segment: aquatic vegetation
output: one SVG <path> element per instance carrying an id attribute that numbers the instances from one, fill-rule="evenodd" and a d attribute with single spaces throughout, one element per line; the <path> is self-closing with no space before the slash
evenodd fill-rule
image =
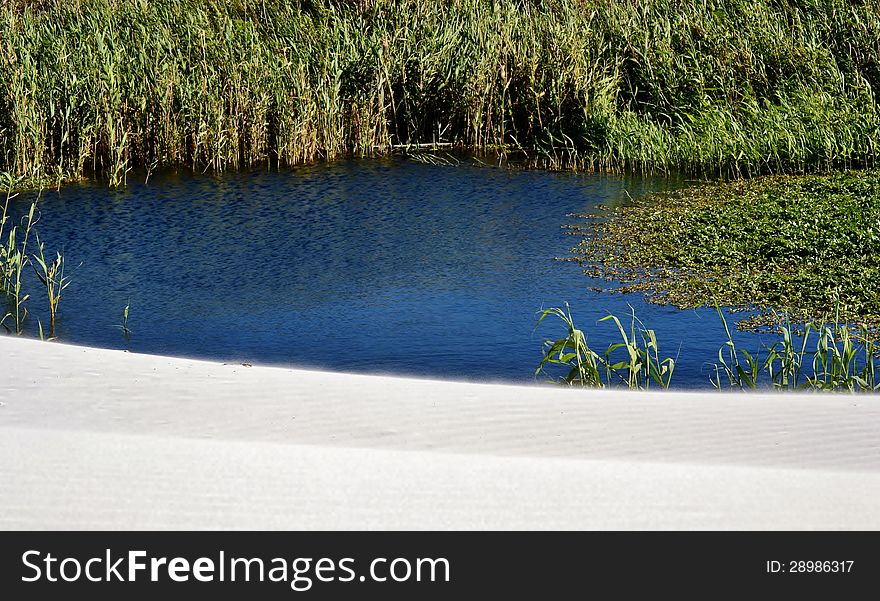
<path id="1" fill-rule="evenodd" d="M 51 261 L 47 261 L 44 251 L 44 244 L 36 233 L 36 239 L 38 252 L 32 256 L 31 264 L 39 280 L 45 287 L 48 304 L 50 320 L 49 336 L 54 338 L 55 334 L 58 308 L 62 297 L 62 293 L 70 283 L 69 277 L 65 276 L 65 260 L 62 252 L 56 251 L 55 257 Z M 42 324 L 40 324 L 41 335 L 42 339 Z"/>
<path id="2" fill-rule="evenodd" d="M 6 227 L 10 219 L 8 212 L 10 203 L 17 195 L 11 192 L 17 182 L 13 180 L 0 181 L 7 186 L 6 197 L 0 217 L 0 296 L 5 306 L 0 323 L 7 331 L 20 335 L 24 332 L 24 325 L 29 313 L 27 304 L 31 297 L 24 289 L 24 274 L 29 264 L 46 291 L 50 321 L 49 338 L 54 340 L 58 310 L 63 291 L 70 283 L 69 277 L 65 275 L 65 259 L 63 253 L 57 251 L 53 259 L 47 261 L 44 245 L 34 228 L 39 219 L 36 201 L 32 202 L 27 213 L 22 219 L 20 225 L 13 224 L 6 233 Z M 29 255 L 28 247 L 32 232 L 36 239 L 37 250 L 35 254 Z M 40 338 L 45 339 L 42 322 L 38 322 Z"/>
<path id="3" fill-rule="evenodd" d="M 268 162 L 286 164 L 351 155 L 362 156 L 429 142 L 470 148 L 524 151 L 540 166 L 622 168 L 737 174 L 875 164 L 880 140 L 880 120 L 873 92 L 880 87 L 880 0 L 806 2 L 798 0 L 701 0 L 692 4 L 668 0 L 311 0 L 307 1 L 131 0 L 9 0 L 0 4 L 0 169 L 23 175 L 103 173 L 111 185 L 122 186 L 131 168 L 184 165 L 218 170 Z"/>
<path id="4" fill-rule="evenodd" d="M 717 390 L 810 390 L 840 392 L 880 392 L 880 346 L 876 342 L 878 333 L 861 326 L 856 333 L 845 323 L 804 323 L 800 329 L 789 322 L 777 329 L 780 339 L 772 345 L 754 354 L 736 347 L 722 310 L 716 306 L 727 340 L 718 351 L 718 363 L 713 365 L 714 374 L 708 379 Z M 673 358 L 660 359 L 656 336 L 633 313 L 631 330 L 628 335 L 616 317 L 608 315 L 599 322 L 612 320 L 617 326 L 623 342 L 610 344 L 602 356 L 587 345 L 585 332 L 575 326 L 568 304 L 564 309 L 552 308 L 541 311 L 538 324 L 547 316 L 555 316 L 563 322 L 568 334 L 556 340 L 545 340 L 545 353 L 535 373 L 536 377 L 545 372 L 548 366 L 557 365 L 568 371 L 552 380 L 564 385 L 601 388 L 615 386 L 646 391 L 652 381 L 664 388 L 669 388 L 675 365 Z M 614 362 L 609 356 L 620 347 L 627 350 L 628 360 Z"/>
<path id="5" fill-rule="evenodd" d="M 40 340 L 44 342 L 50 342 L 56 339 L 54 336 L 46 336 L 42 323 L 42 321 L 38 320 L 38 332 Z"/>
<path id="6" fill-rule="evenodd" d="M 601 357 L 587 345 L 586 337 L 583 331 L 575 326 L 567 303 L 565 309 L 551 308 L 542 311 L 538 320 L 538 326 L 548 316 L 552 315 L 563 321 L 567 328 L 567 335 L 556 340 L 545 340 L 544 347 L 544 355 L 535 373 L 536 377 L 543 373 L 547 364 L 566 367 L 569 371 L 557 379 L 559 383 L 575 386 L 596 387 L 600 388 L 604 387 L 601 375 Z"/>
<path id="7" fill-rule="evenodd" d="M 7 195 L 27 190 L 38 190 L 59 189 L 63 183 L 79 179 L 71 173 L 59 172 L 52 172 L 34 173 L 19 175 L 15 175 L 7 171 L 0 171 L 0 191 Z"/>
<path id="8" fill-rule="evenodd" d="M 653 385 L 668 389 L 675 367 L 675 358 L 661 358 L 655 332 L 645 327 L 632 310 L 629 331 L 625 329 L 617 316 L 609 315 L 599 321 L 612 321 L 619 332 L 621 342 L 612 344 L 600 355 L 589 347 L 584 332 L 575 326 L 568 304 L 564 308 L 550 308 L 539 313 L 538 326 L 547 316 L 555 316 L 563 322 L 567 329 L 567 335 L 559 339 L 545 341 L 544 356 L 535 372 L 536 376 L 546 372 L 546 368 L 551 365 L 559 365 L 569 370 L 554 381 L 571 386 L 606 387 L 621 385 L 631 389 L 648 390 Z"/>
<path id="9" fill-rule="evenodd" d="M 773 176 L 744 181 L 699 186 L 642 199 L 630 206 L 616 210 L 610 218 L 592 223 L 574 233 L 586 236 L 574 253 L 589 275 L 621 283 L 617 291 L 644 291 L 650 301 L 685 308 L 717 304 L 752 310 L 753 316 L 737 325 L 747 328 L 781 325 L 790 317 L 799 321 L 816 322 L 840 321 L 871 326 L 880 322 L 880 172 L 871 171 L 822 176 Z"/>
<path id="10" fill-rule="evenodd" d="M 12 197 L 12 193 L 7 193 L 3 208 L 2 214 L 0 214 L 0 291 L 4 294 L 8 293 L 9 283 L 9 265 L 10 261 L 8 256 L 9 244 L 3 244 L 3 236 L 6 225 L 9 219 L 8 212 L 9 203 Z"/>
<path id="11" fill-rule="evenodd" d="M 709 379 L 716 388 L 721 389 L 727 386 L 740 389 L 755 389 L 761 386 L 769 386 L 775 389 L 802 390 L 808 389 L 849 392 L 880 392 L 880 347 L 876 344 L 877 334 L 862 325 L 855 333 L 848 325 L 836 321 L 832 323 L 805 323 L 799 329 L 789 322 L 777 329 L 781 339 L 766 350 L 766 355 L 763 360 L 743 349 L 736 349 L 723 314 L 719 308 L 718 312 L 728 337 L 724 347 L 719 350 L 719 364 L 715 365 L 715 377 Z M 815 350 L 808 350 L 816 332 Z"/>
<path id="12" fill-rule="evenodd" d="M 8 233 L 6 244 L 0 243 L 0 290 L 4 295 L 8 309 L 0 321 L 0 325 L 20 336 L 23 331 L 23 325 L 28 313 L 26 304 L 31 296 L 23 291 L 23 274 L 29 262 L 27 248 L 32 228 L 35 222 L 36 203 L 32 203 L 28 213 L 23 219 L 21 229 L 17 226 L 11 227 Z M 0 241 L 2 241 L 3 227 L 7 221 L 7 209 L 12 196 L 8 195 L 4 207 L 2 223 L 0 227 Z M 7 324 L 7 319 L 14 324 L 12 328 Z M 20 231 L 22 235 L 19 240 L 17 236 Z"/>
<path id="13" fill-rule="evenodd" d="M 122 311 L 122 322 L 117 326 L 122 330 L 123 334 L 126 338 L 130 337 L 132 332 L 128 326 L 131 303 L 130 298 Z"/>

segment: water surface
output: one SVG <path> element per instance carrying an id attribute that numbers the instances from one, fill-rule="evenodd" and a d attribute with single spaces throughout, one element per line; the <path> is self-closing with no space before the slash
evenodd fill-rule
<path id="1" fill-rule="evenodd" d="M 674 381 L 680 387 L 704 386 L 725 334 L 713 310 L 684 311 L 647 304 L 637 295 L 613 295 L 590 290 L 602 284 L 586 278 L 575 263 L 557 261 L 577 242 L 561 228 L 573 220 L 567 214 L 593 211 L 597 205 L 620 203 L 648 192 L 683 185 L 680 180 L 587 174 L 558 174 L 487 167 L 431 165 L 394 159 L 338 162 L 275 172 L 257 171 L 210 175 L 186 173 L 153 175 L 146 184 L 134 177 L 125 191 L 111 192 L 101 183 L 70 186 L 44 195 L 38 230 L 49 248 L 64 248 L 69 266 L 72 283 L 64 295 L 57 337 L 68 342 L 146 352 L 242 362 L 316 367 L 345 371 L 394 373 L 444 378 L 530 381 L 541 356 L 541 339 L 562 333 L 556 323 L 534 331 L 538 309 L 569 302 L 577 322 L 589 333 L 588 343 L 603 350 L 615 338 L 612 324 L 595 322 L 608 313 L 627 314 L 630 303 L 645 323 L 657 330 L 662 350 L 680 359 Z M 43 301 L 31 282 L 32 334 L 38 317 L 46 323 Z M 119 329 L 121 311 L 131 299 L 130 338 Z M 21 197 L 14 208 L 21 212 L 27 197 Z M 754 335 L 738 335 L 754 346 Z"/>

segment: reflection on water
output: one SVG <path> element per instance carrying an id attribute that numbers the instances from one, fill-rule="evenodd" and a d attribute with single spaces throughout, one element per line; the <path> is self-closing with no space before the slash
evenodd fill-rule
<path id="1" fill-rule="evenodd" d="M 614 204 L 650 191 L 679 184 L 665 179 L 511 171 L 497 168 L 435 166 L 400 160 L 339 162 L 276 172 L 240 172 L 220 176 L 164 173 L 115 193 L 98 184 L 73 186 L 44 195 L 39 230 L 49 249 L 63 246 L 70 266 L 81 262 L 63 299 L 58 334 L 65 341 L 145 352 L 371 372 L 390 372 L 471 379 L 530 380 L 541 355 L 541 337 L 561 333 L 555 323 L 534 333 L 536 310 L 569 301 L 578 323 L 590 333 L 589 342 L 602 349 L 613 339 L 613 326 L 595 321 L 609 312 L 625 315 L 630 302 L 644 322 L 658 331 L 662 349 L 681 356 L 675 380 L 680 387 L 706 384 L 705 362 L 714 360 L 724 333 L 713 311 L 685 312 L 645 304 L 640 297 L 602 294 L 589 290 L 598 284 L 583 276 L 575 263 L 555 261 L 577 241 L 562 230 L 569 213 L 591 211 L 598 204 Z M 132 337 L 127 341 L 116 326 L 130 297 Z M 30 301 L 34 316 L 46 319 L 39 300 Z M 27 199 L 21 198 L 15 207 L 20 213 Z"/>

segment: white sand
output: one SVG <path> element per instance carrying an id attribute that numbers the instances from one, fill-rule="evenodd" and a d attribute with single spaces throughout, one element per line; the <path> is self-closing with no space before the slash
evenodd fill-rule
<path id="1" fill-rule="evenodd" d="M 652 394 L 563 390 L 549 387 L 459 383 L 222 364 L 77 347 L 0 336 L 0 359 L 5 367 L 0 394 L 0 528 L 132 528 L 451 529 L 878 529 L 880 520 L 880 398 L 836 395 L 724 395 L 712 392 Z"/>

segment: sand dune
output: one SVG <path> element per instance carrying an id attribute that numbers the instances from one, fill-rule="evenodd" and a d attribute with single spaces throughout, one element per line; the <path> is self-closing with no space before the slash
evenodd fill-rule
<path id="1" fill-rule="evenodd" d="M 0 528 L 287 528 L 468 529 L 835 528 L 874 529 L 880 527 L 880 401 L 872 397 L 672 393 L 586 392 L 535 386 L 460 383 L 223 364 L 45 343 L 0 337 L 0 357 L 10 369 L 0 387 Z"/>

